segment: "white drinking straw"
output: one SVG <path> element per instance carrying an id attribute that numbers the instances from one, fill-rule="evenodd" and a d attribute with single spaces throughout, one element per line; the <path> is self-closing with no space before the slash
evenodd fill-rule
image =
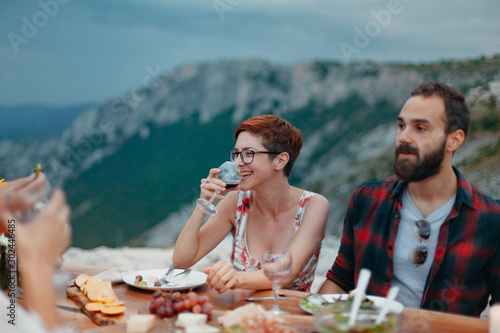
<path id="1" fill-rule="evenodd" d="M 395 286 L 391 287 L 389 291 L 385 302 L 376 320 L 375 324 L 380 324 L 383 320 L 389 309 L 392 303 L 395 299 L 399 291 L 399 287 Z"/>
<path id="2" fill-rule="evenodd" d="M 371 276 L 371 271 L 363 268 L 360 272 L 357 284 L 356 291 L 354 298 L 353 303 L 350 314 L 350 317 L 348 325 L 351 326 L 355 323 L 361 303 L 364 297 L 367 286 Z"/>

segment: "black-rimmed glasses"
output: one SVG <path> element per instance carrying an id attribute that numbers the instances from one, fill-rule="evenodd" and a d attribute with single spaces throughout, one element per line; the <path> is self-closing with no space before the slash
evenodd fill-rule
<path id="1" fill-rule="evenodd" d="M 417 235 L 420 239 L 425 241 L 426 243 L 425 245 L 419 244 L 414 250 L 409 253 L 409 261 L 414 264 L 418 266 L 423 264 L 426 260 L 428 253 L 428 244 L 430 239 L 431 233 L 431 226 L 429 221 L 424 219 L 422 220 L 415 221 L 414 230 Z"/>
<path id="2" fill-rule="evenodd" d="M 241 159 L 244 164 L 249 164 L 253 162 L 255 153 L 256 154 L 262 153 L 269 154 L 280 154 L 279 152 L 263 151 L 255 151 L 248 149 L 244 149 L 241 151 L 234 150 L 230 151 L 230 159 L 233 163 L 238 156 L 241 156 Z"/>

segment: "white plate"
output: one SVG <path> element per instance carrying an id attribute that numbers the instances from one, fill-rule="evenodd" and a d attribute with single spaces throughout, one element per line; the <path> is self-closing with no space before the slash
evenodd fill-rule
<path id="1" fill-rule="evenodd" d="M 315 296 L 309 296 L 303 298 L 299 303 L 299 305 L 303 310 L 312 314 L 315 312 L 311 310 L 311 306 L 317 306 L 319 310 L 322 306 L 318 300 Z M 325 294 L 321 295 L 328 301 L 334 304 L 336 300 L 345 300 L 348 298 L 348 294 Z M 375 307 L 380 308 L 384 305 L 386 299 L 387 298 L 369 295 L 366 297 L 373 302 Z M 401 313 L 405 307 L 402 304 L 396 301 L 393 301 L 390 307 L 390 311 L 397 313 Z"/>
<path id="2" fill-rule="evenodd" d="M 146 270 L 136 271 L 128 274 L 123 277 L 123 281 L 129 285 L 140 289 L 151 290 L 161 290 L 165 291 L 172 290 L 182 290 L 195 288 L 204 285 L 206 282 L 207 276 L 204 272 L 193 271 L 179 276 L 169 283 L 160 287 L 155 287 L 153 282 L 149 281 L 150 277 L 161 278 L 166 273 L 167 269 L 154 269 L 152 270 Z M 146 285 L 138 285 L 134 283 L 137 275 L 142 275 L 144 281 L 149 283 Z M 172 280 L 175 275 L 184 271 L 183 269 L 176 269 L 168 275 Z"/>

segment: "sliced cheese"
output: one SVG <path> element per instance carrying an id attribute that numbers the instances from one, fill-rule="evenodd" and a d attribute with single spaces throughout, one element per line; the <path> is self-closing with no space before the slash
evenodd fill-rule
<path id="1" fill-rule="evenodd" d="M 176 326 L 180 327 L 197 326 L 201 326 L 206 324 L 207 322 L 207 316 L 206 314 L 184 313 L 179 313 L 178 316 L 176 323 Z"/>
<path id="2" fill-rule="evenodd" d="M 189 326 L 185 327 L 184 332 L 187 333 L 217 333 L 221 331 L 217 328 L 206 324 L 205 325 L 197 326 Z"/>
<path id="3" fill-rule="evenodd" d="M 154 325 L 155 315 L 151 314 L 147 314 L 149 315 L 132 315 L 128 318 L 127 323 L 127 333 L 143 333 L 148 331 Z"/>

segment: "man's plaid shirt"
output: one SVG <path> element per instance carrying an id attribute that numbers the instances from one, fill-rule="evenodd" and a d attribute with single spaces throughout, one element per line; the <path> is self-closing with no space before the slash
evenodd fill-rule
<path id="1" fill-rule="evenodd" d="M 421 304 L 422 308 L 452 313 L 479 316 L 487 304 L 488 296 L 492 297 L 490 304 L 500 301 L 500 201 L 493 199 L 473 186 L 454 168 L 458 182 L 455 204 L 446 220 L 440 229 L 433 263 L 427 278 Z M 382 180 L 371 180 L 361 185 L 352 194 L 344 222 L 344 229 L 338 256 L 326 277 L 346 291 L 354 289 L 361 268 L 369 268 L 372 272 L 372 277 L 367 290 L 367 294 L 386 296 L 393 277 L 393 257 L 394 245 L 400 221 L 401 195 L 406 184 L 393 176 Z"/>

